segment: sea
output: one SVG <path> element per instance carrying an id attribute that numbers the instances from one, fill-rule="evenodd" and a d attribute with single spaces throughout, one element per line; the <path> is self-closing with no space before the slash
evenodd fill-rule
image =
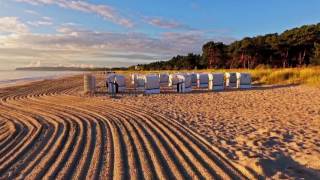
<path id="1" fill-rule="evenodd" d="M 83 72 L 75 71 L 32 71 L 4 70 L 0 70 L 0 87 L 5 87 L 12 86 L 24 83 L 26 83 L 34 81 L 50 79 L 53 79 L 66 76 L 70 76 L 79 74 L 83 74 Z"/>

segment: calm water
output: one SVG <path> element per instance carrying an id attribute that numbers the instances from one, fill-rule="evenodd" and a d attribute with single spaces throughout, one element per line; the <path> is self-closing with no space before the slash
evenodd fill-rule
<path id="1" fill-rule="evenodd" d="M 65 71 L 25 71 L 5 70 L 0 70 L 0 87 L 3 86 L 9 86 L 21 83 L 38 80 L 47 79 L 57 78 L 63 76 L 80 74 L 83 72 Z"/>

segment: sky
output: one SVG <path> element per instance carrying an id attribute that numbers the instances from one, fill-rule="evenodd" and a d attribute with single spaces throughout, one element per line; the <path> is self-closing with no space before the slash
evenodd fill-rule
<path id="1" fill-rule="evenodd" d="M 160 60 L 167 60 L 178 54 L 183 55 L 190 53 L 201 53 L 202 45 L 209 41 L 220 41 L 228 44 L 240 39 L 270 33 L 280 33 L 287 29 L 320 22 L 320 0 L 240 0 L 134 0 L 6 0 L 0 0 L 0 69 L 13 69 L 17 67 L 40 66 L 110 67 L 121 66 L 126 66 Z"/>

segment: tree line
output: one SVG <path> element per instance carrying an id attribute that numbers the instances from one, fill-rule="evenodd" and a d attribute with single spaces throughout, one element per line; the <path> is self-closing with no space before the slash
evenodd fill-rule
<path id="1" fill-rule="evenodd" d="M 210 41 L 203 45 L 202 50 L 202 55 L 195 54 L 191 53 L 185 56 L 178 55 L 167 61 L 159 61 L 148 64 L 140 64 L 136 66 L 129 67 L 129 69 L 137 68 L 143 70 L 168 70 L 191 69 L 222 68 L 255 68 L 259 66 L 276 68 L 299 67 L 313 65 L 320 65 L 320 23 L 312 25 L 305 25 L 298 28 L 287 30 L 280 34 L 276 33 L 253 37 L 247 37 L 227 45 L 221 42 L 216 42 Z"/>

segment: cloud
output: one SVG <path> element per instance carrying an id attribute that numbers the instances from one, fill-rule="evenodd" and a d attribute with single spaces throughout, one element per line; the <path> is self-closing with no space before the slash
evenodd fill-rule
<path id="1" fill-rule="evenodd" d="M 106 20 L 110 21 L 116 24 L 122 25 L 122 26 L 130 28 L 134 26 L 134 22 L 128 18 L 121 16 L 117 10 L 110 6 L 106 5 L 96 4 L 90 3 L 86 1 L 80 0 L 17 0 L 15 1 L 28 3 L 34 5 L 56 5 L 63 8 L 68 9 L 79 11 L 87 13 L 92 13 L 98 15 Z M 195 29 L 186 24 L 184 24 L 174 20 L 170 20 L 160 17 L 151 17 L 139 15 L 143 22 L 156 27 L 166 29 L 170 29 L 191 30 Z"/>
<path id="2" fill-rule="evenodd" d="M 19 33 L 19 34 L 23 33 L 27 33 L 29 31 L 27 26 L 23 23 L 16 17 L 0 17 L 0 34 L 3 33 Z"/>
<path id="3" fill-rule="evenodd" d="M 80 24 L 72 22 L 65 22 L 67 23 L 63 23 L 62 26 L 67 27 L 81 26 L 80 25 Z"/>
<path id="4" fill-rule="evenodd" d="M 43 17 L 38 17 L 38 20 L 30 21 L 28 21 L 25 23 L 31 26 L 37 27 L 42 26 L 49 26 L 53 25 L 53 18 L 45 16 L 41 16 Z M 38 14 L 39 16 L 41 15 L 39 14 Z"/>
<path id="5" fill-rule="evenodd" d="M 134 33 L 100 32 L 65 27 L 57 29 L 59 33 L 50 35 L 36 34 L 28 34 L 10 38 L 7 39 L 7 44 L 19 44 L 27 47 L 31 46 L 36 47 L 44 47 L 60 49 L 80 49 L 105 50 L 115 52 L 131 52 L 163 54 L 171 54 L 193 52 L 199 49 L 206 40 L 200 32 L 176 33 L 165 33 L 156 38 L 142 33 Z"/>
<path id="6" fill-rule="evenodd" d="M 178 54 L 197 53 L 201 53 L 202 44 L 210 40 L 229 40 L 233 38 L 223 37 L 209 37 L 204 33 L 200 31 L 174 32 L 167 32 L 155 37 L 142 33 L 138 33 L 100 32 L 72 27 L 60 27 L 55 34 L 37 34 L 33 33 L 21 34 L 13 34 L 4 36 L 0 36 L 0 53 L 2 56 L 11 57 L 11 59 L 27 59 L 32 60 L 36 58 L 45 64 L 49 62 L 57 64 L 64 64 L 72 62 L 70 61 L 83 62 L 78 64 L 88 63 L 98 65 L 104 65 L 112 63 L 127 64 L 127 65 L 150 62 L 158 60 L 166 60 Z"/>
<path id="7" fill-rule="evenodd" d="M 94 67 L 126 67 L 139 64 L 139 63 L 143 63 L 139 61 L 131 61 L 113 60 L 108 60 L 107 62 L 104 60 L 94 60 L 89 62 L 92 63 L 87 65 L 92 65 Z M 74 61 L 70 61 L 73 63 L 71 64 L 60 64 L 60 66 L 78 66 L 82 64 L 87 64 L 82 61 L 78 60 Z"/>
<path id="8" fill-rule="evenodd" d="M 180 29 L 191 30 L 192 28 L 187 25 L 174 21 L 166 20 L 162 18 L 157 17 L 155 18 L 146 17 L 145 20 L 148 24 L 158 27 L 168 29 Z"/>
<path id="9" fill-rule="evenodd" d="M 47 21 L 52 21 L 52 18 L 50 17 L 44 16 L 40 18 L 44 20 Z"/>
<path id="10" fill-rule="evenodd" d="M 225 40 L 221 37 L 216 37 L 212 38 L 206 37 L 201 31 L 177 32 L 167 32 L 162 34 L 158 37 L 152 37 L 142 33 L 134 33 L 100 32 L 88 30 L 72 28 L 70 27 L 63 27 L 58 29 L 58 33 L 54 34 L 24 34 L 17 36 L 7 36 L 0 41 L 0 43 L 7 47 L 13 47 L 17 46 L 22 47 L 44 48 L 53 49 L 78 50 L 85 50 L 83 49 L 116 52 L 133 52 L 157 54 L 167 54 L 174 55 L 179 53 L 184 54 L 190 52 L 199 52 L 203 43 L 211 39 Z M 225 38 L 228 40 L 232 38 Z"/>
<path id="11" fill-rule="evenodd" d="M 15 1 L 28 3 L 34 5 L 56 5 L 63 8 L 79 11 L 89 13 L 93 13 L 98 15 L 107 20 L 120 25 L 127 27 L 133 27 L 133 22 L 129 19 L 121 16 L 115 9 L 110 6 L 104 5 L 91 4 L 91 3 L 85 1 L 75 0 L 17 0 Z"/>
<path id="12" fill-rule="evenodd" d="M 33 15 L 38 16 L 40 14 L 38 12 L 31 10 L 26 10 L 23 12 Z"/>
<path id="13" fill-rule="evenodd" d="M 163 58 L 163 56 L 159 56 L 154 54 L 142 53 L 127 53 L 123 52 L 119 53 L 111 52 L 96 51 L 90 53 L 90 56 L 94 58 L 108 58 L 119 59 L 123 59 L 128 61 L 132 60 L 149 61 L 157 60 L 161 58 Z"/>
<path id="14" fill-rule="evenodd" d="M 96 67 L 92 64 L 84 64 L 80 62 L 79 64 L 60 64 L 57 66 L 62 67 L 69 67 L 84 68 L 92 68 Z"/>
<path id="15" fill-rule="evenodd" d="M 29 24 L 29 25 L 37 27 L 42 26 L 51 26 L 53 23 L 50 21 L 28 21 L 27 24 Z"/>
<path id="16" fill-rule="evenodd" d="M 37 27 L 42 26 L 49 26 L 53 25 L 53 19 L 50 17 L 45 16 L 41 17 L 39 20 L 33 21 L 27 21 L 26 23 L 31 26 Z"/>

